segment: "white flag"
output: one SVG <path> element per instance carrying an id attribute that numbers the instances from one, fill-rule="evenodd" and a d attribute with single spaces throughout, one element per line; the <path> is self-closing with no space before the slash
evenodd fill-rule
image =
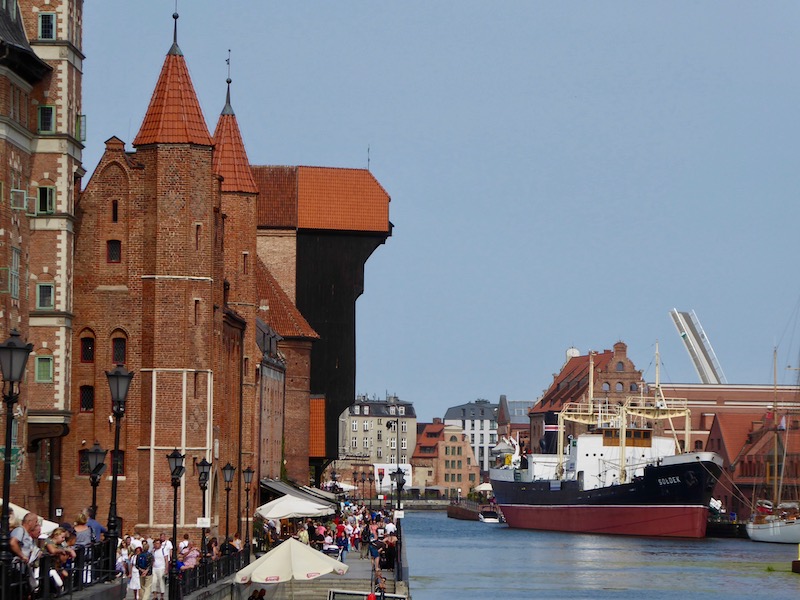
<path id="1" fill-rule="evenodd" d="M 782 418 L 778 427 L 778 430 L 786 430 L 786 416 L 785 414 Z"/>

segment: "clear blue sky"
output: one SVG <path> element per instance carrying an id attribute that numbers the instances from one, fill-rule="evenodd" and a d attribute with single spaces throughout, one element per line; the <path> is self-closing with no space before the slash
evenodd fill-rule
<path id="1" fill-rule="evenodd" d="M 798 273 L 800 205 L 800 4 L 796 2 L 605 2 L 601 3 L 433 1 L 378 2 L 181 0 L 178 37 L 211 132 L 224 105 L 227 51 L 231 48 L 232 101 L 252 163 L 366 168 L 369 147 L 371 170 L 392 197 L 393 236 L 367 262 L 365 292 L 358 302 L 358 392 L 383 396 L 387 391 L 414 403 L 421 420 L 443 415 L 447 407 L 478 398 L 536 400 L 562 365 L 566 348 L 602 350 L 624 340 L 635 363 L 653 381 L 655 342 L 660 341 L 663 381 L 699 382 L 667 311 L 696 310 L 730 383 L 772 383 L 772 347 L 778 343 L 781 366 L 799 363 L 794 321 L 800 288 Z M 89 117 L 84 164 L 91 174 L 108 138 L 116 134 L 129 144 L 137 132 L 172 37 L 173 0 L 89 0 L 84 13 L 84 111 Z M 779 381 L 790 384 L 798 373 L 780 368 Z"/>

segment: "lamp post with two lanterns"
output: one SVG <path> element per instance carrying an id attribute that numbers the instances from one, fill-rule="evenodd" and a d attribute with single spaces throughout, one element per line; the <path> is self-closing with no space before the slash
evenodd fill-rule
<path id="1" fill-rule="evenodd" d="M 6 581 L 13 559 L 10 540 L 10 494 L 14 405 L 18 402 L 20 393 L 20 383 L 24 377 L 27 360 L 33 348 L 33 344 L 27 344 L 22 340 L 18 331 L 12 330 L 10 334 L 10 338 L 0 345 L 0 366 L 3 378 L 3 400 L 6 406 L 6 424 L 4 457 L 3 501 L 0 519 L 0 559 L 4 567 L 3 588 L 10 582 Z M 7 589 L 3 589 L 3 598 L 7 597 L 11 591 Z"/>
<path id="2" fill-rule="evenodd" d="M 171 484 L 174 490 L 173 505 L 173 544 L 169 578 L 169 600 L 176 600 L 180 597 L 178 588 L 179 580 L 177 538 L 177 513 L 178 489 L 181 485 L 181 479 L 185 471 L 184 463 L 185 455 L 181 454 L 176 447 L 167 457 L 171 476 Z"/>

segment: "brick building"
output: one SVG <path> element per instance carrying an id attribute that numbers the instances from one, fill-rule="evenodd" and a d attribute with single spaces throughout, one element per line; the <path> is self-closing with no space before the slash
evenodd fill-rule
<path id="1" fill-rule="evenodd" d="M 115 431 L 105 373 L 118 363 L 135 373 L 121 425 L 120 452 L 112 459 L 119 473 L 118 510 L 125 531 L 164 531 L 172 521 L 172 497 L 166 455 L 175 447 L 186 454 L 186 476 L 180 489 L 179 526 L 192 529 L 202 507 L 196 465 L 204 457 L 212 462 L 207 512 L 217 533 L 239 529 L 245 506 L 242 468 L 253 466 L 257 479 L 283 477 L 307 485 L 312 456 L 318 469 L 336 458 L 326 428 L 345 391 L 355 385 L 355 300 L 363 289 L 363 262 L 390 233 L 388 196 L 368 171 L 303 167 L 251 167 L 231 102 L 231 80 L 213 136 L 207 126 L 175 33 L 131 153 L 117 136 L 107 140 L 102 158 L 82 193 L 80 93 L 82 0 L 21 1 L 0 8 L 0 41 L 8 51 L 0 61 L 0 164 L 0 225 L 3 241 L 0 335 L 17 328 L 34 346 L 16 424 L 12 500 L 53 519 L 59 506 L 67 520 L 90 503 L 87 451 L 95 441 L 111 450 Z M 287 170 L 299 193 L 284 195 L 269 184 L 269 174 Z M 227 524 L 221 468 L 228 461 L 236 467 Z M 110 468 L 98 489 L 99 518 L 110 501 Z M 258 485 L 251 489 L 250 507 L 259 503 Z M 324 353 L 313 357 L 314 344 L 323 344 Z M 314 360 L 328 366 L 313 374 Z M 262 244 L 261 237 L 280 241 Z"/>
<path id="2" fill-rule="evenodd" d="M 437 418 L 431 423 L 420 424 L 417 438 L 417 442 L 411 462 L 415 477 L 415 489 L 422 496 L 442 496 L 453 499 L 465 496 L 480 482 L 480 467 L 475 458 L 474 451 L 469 437 L 459 425 L 447 425 Z"/>
<path id="3" fill-rule="evenodd" d="M 62 437 L 68 433 L 71 416 L 71 385 L 73 294 L 73 265 L 74 221 L 76 197 L 84 171 L 81 162 L 84 122 L 82 113 L 82 1 L 54 0 L 47 3 L 26 0 L 2 3 L 0 10 L 0 204 L 0 337 L 5 340 L 13 328 L 34 345 L 15 418 L 12 479 L 18 492 L 14 500 L 35 507 L 53 505 L 58 471 L 50 466 L 60 458 Z"/>

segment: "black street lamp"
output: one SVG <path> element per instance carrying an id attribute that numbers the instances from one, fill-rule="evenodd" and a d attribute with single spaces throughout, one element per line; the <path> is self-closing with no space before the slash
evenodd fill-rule
<path id="1" fill-rule="evenodd" d="M 114 538 L 114 543 L 110 546 L 116 550 L 116 541 L 120 536 L 120 527 L 117 514 L 117 488 L 119 471 L 122 462 L 119 455 L 119 449 L 121 421 L 125 413 L 126 400 L 130 385 L 134 374 L 130 372 L 122 365 L 117 365 L 113 370 L 105 373 L 109 384 L 112 401 L 112 409 L 115 419 L 115 442 L 111 460 L 112 464 L 112 482 L 111 497 L 107 527 L 109 538 Z M 112 563 L 111 568 L 113 572 L 116 556 L 110 556 Z"/>
<path id="2" fill-rule="evenodd" d="M 3 399 L 6 405 L 5 426 L 6 424 L 4 459 L 3 498 L 2 512 L 0 518 L 0 561 L 3 565 L 4 571 L 3 581 L 5 586 L 8 582 L 13 556 L 10 543 L 10 494 L 12 451 L 12 427 L 14 418 L 13 409 L 19 399 L 21 382 L 24 377 L 27 360 L 33 348 L 33 344 L 27 344 L 22 340 L 18 331 L 12 330 L 9 338 L 0 347 L 0 366 L 3 378 Z M 10 596 L 10 590 L 3 589 L 3 598 Z"/>
<path id="3" fill-rule="evenodd" d="M 392 479 L 394 479 L 397 491 L 396 510 L 401 510 L 401 496 L 402 490 L 405 484 L 404 471 L 398 466 L 396 472 L 392 474 Z"/>
<path id="4" fill-rule="evenodd" d="M 250 486 L 255 472 L 250 466 L 243 471 L 243 475 L 245 484 L 246 498 L 245 531 L 245 547 L 246 551 L 245 558 L 245 562 L 249 564 L 250 550 L 250 524 L 249 526 L 250 518 L 249 510 L 250 494 Z"/>
<path id="5" fill-rule="evenodd" d="M 205 520 L 206 516 L 206 498 L 208 485 L 212 464 L 204 457 L 197 465 L 199 477 L 199 484 L 202 496 L 202 517 L 204 521 L 201 530 L 201 560 L 205 569 L 205 565 L 207 557 L 206 553 L 207 549 Z"/>
<path id="6" fill-rule="evenodd" d="M 177 600 L 179 596 L 178 584 L 179 580 L 177 539 L 177 512 L 178 490 L 181 484 L 181 479 L 185 471 L 184 464 L 185 455 L 181 454 L 176 448 L 167 456 L 171 477 L 171 484 L 174 490 L 173 507 L 173 539 L 172 558 L 169 577 L 169 600 Z"/>
<path id="7" fill-rule="evenodd" d="M 354 470 L 352 475 L 353 481 L 353 487 L 352 496 L 354 500 L 356 500 L 358 495 L 358 473 Z"/>
<path id="8" fill-rule="evenodd" d="M 235 467 L 228 462 L 222 469 L 225 483 L 226 497 L 226 508 L 225 539 L 225 543 L 223 546 L 226 555 L 229 551 L 229 499 L 231 488 L 232 490 L 231 484 L 233 480 L 235 469 Z"/>
<path id="9" fill-rule="evenodd" d="M 98 488 L 100 480 L 107 466 L 104 462 L 108 450 L 103 449 L 96 440 L 91 449 L 87 450 L 88 463 L 90 474 L 90 481 L 92 488 L 92 502 L 91 506 L 93 514 L 96 514 L 97 507 L 96 502 L 97 486 Z"/>

